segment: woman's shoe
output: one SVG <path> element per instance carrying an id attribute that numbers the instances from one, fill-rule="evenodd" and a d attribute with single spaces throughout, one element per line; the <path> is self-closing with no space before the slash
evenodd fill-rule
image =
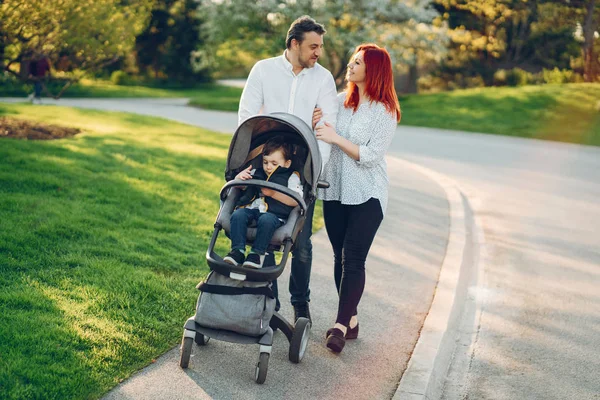
<path id="1" fill-rule="evenodd" d="M 359 326 L 357 322 L 357 325 L 353 328 L 348 327 L 345 337 L 346 340 L 351 339 L 356 339 L 358 336 L 359 330 Z"/>
<path id="2" fill-rule="evenodd" d="M 345 340 L 343 332 L 337 328 L 332 328 L 331 331 L 326 340 L 326 346 L 332 351 L 336 353 L 340 353 L 343 349 L 345 345 Z"/>
<path id="3" fill-rule="evenodd" d="M 347 327 L 347 331 L 345 337 L 346 340 L 351 339 L 356 339 L 358 335 L 359 330 L 359 326 L 358 324 L 353 328 L 351 328 Z M 327 330 L 326 334 L 326 338 L 331 334 L 334 328 L 331 328 Z"/>

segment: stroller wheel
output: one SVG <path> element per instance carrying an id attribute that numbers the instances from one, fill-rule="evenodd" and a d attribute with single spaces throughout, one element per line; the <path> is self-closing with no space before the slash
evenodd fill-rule
<path id="1" fill-rule="evenodd" d="M 197 345 L 202 346 L 206 345 L 210 340 L 210 337 L 209 337 L 197 332 L 194 339 Z"/>
<path id="2" fill-rule="evenodd" d="M 180 367 L 184 369 L 188 367 L 192 349 L 193 341 L 192 337 L 188 337 L 184 336 L 182 341 L 181 350 L 180 363 Z"/>
<path id="3" fill-rule="evenodd" d="M 300 317 L 296 322 L 293 333 L 290 343 L 289 356 L 289 360 L 294 363 L 299 363 L 304 356 L 306 351 L 310 334 L 310 330 L 311 326 L 309 318 Z"/>
<path id="4" fill-rule="evenodd" d="M 259 360 L 256 366 L 255 373 L 255 379 L 256 383 L 260 384 L 264 383 L 266 379 L 270 354 L 265 352 L 261 352 L 259 356 Z"/>

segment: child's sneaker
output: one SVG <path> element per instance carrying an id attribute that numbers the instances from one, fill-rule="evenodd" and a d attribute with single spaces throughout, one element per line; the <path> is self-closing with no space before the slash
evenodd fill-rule
<path id="1" fill-rule="evenodd" d="M 244 253 L 238 250 L 232 250 L 224 257 L 223 261 L 224 261 L 235 266 L 237 266 L 245 261 L 245 257 Z"/>
<path id="2" fill-rule="evenodd" d="M 260 255 L 256 253 L 250 253 L 243 264 L 243 267 L 252 268 L 262 268 L 265 256 L 264 255 Z"/>

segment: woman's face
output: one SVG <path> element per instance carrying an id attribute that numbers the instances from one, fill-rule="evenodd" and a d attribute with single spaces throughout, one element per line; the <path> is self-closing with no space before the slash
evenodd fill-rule
<path id="1" fill-rule="evenodd" d="M 364 61 L 364 51 L 360 51 L 350 60 L 347 71 L 346 78 L 349 82 L 359 83 L 365 81 L 366 75 L 366 67 Z"/>

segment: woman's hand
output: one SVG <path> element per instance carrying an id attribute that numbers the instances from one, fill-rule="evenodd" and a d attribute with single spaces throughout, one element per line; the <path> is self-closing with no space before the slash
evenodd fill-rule
<path id="1" fill-rule="evenodd" d="M 322 117 L 323 116 L 322 109 L 318 107 L 315 107 L 313 114 L 312 122 L 312 126 L 313 130 L 314 130 L 317 124 L 318 124 Z"/>
<path id="2" fill-rule="evenodd" d="M 335 144 L 339 137 L 332 125 L 325 121 L 325 124 L 320 126 L 316 129 L 316 135 L 317 139 L 330 144 Z"/>
<path id="3" fill-rule="evenodd" d="M 252 168 L 251 164 L 250 166 L 236 175 L 235 179 L 243 180 L 247 180 L 252 179 L 252 175 L 250 173 L 252 169 Z"/>

